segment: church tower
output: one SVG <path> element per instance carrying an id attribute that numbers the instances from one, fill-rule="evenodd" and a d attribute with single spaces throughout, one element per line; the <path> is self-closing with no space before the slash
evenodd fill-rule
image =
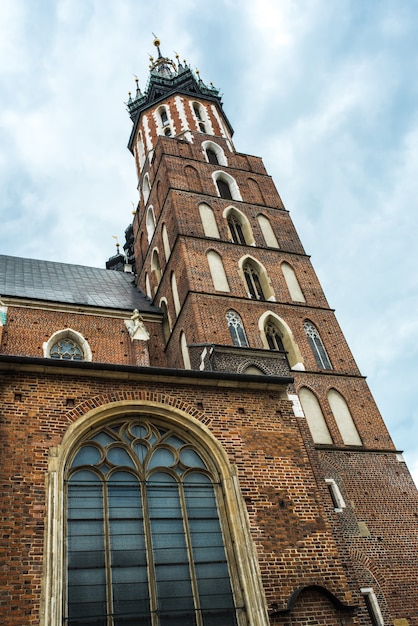
<path id="1" fill-rule="evenodd" d="M 287 211 L 260 158 L 238 152 L 232 140 L 233 130 L 224 112 L 219 91 L 194 74 L 186 62 L 173 61 L 163 56 L 156 38 L 157 58 L 151 60 L 149 83 L 143 95 L 138 86 L 134 98 L 129 98 L 128 107 L 133 126 L 128 146 L 134 156 L 138 175 L 140 199 L 133 222 L 133 253 L 139 286 L 163 312 L 163 349 L 150 350 L 151 365 L 190 370 L 288 377 L 287 392 L 317 481 L 325 499 L 325 509 L 346 568 L 351 567 L 350 585 L 359 591 L 373 624 L 386 624 L 395 595 L 400 606 L 406 607 L 417 594 L 416 581 L 388 593 L 390 579 L 403 578 L 402 560 L 409 560 L 410 547 L 399 541 L 398 528 L 409 526 L 411 513 L 417 506 L 416 492 L 401 454 L 395 449 L 364 377 L 360 372 Z M 376 578 L 371 561 L 384 573 L 382 580 Z M 386 505 L 389 497 L 397 505 Z"/>

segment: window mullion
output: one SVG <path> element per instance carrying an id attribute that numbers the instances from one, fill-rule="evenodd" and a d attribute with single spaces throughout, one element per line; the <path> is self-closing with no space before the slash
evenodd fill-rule
<path id="1" fill-rule="evenodd" d="M 181 505 L 185 535 L 186 544 L 189 561 L 189 569 L 193 594 L 193 598 L 196 612 L 196 626 L 203 626 L 203 619 L 201 611 L 196 572 L 195 569 L 193 552 L 190 533 L 190 529 L 184 491 L 183 483 L 179 483 L 179 489 L 180 501 Z"/>
<path id="2" fill-rule="evenodd" d="M 105 555 L 105 568 L 106 590 L 106 601 L 107 611 L 106 622 L 107 626 L 113 626 L 113 608 L 112 585 L 111 560 L 111 550 L 110 543 L 111 539 L 110 534 L 109 511 L 109 504 L 107 483 L 103 483 L 103 515 L 104 533 Z"/>
<path id="3" fill-rule="evenodd" d="M 146 480 L 141 480 L 140 483 L 143 509 L 145 541 L 147 557 L 147 562 L 149 579 L 148 579 L 151 620 L 152 626 L 158 626 L 159 622 L 158 613 L 158 600 L 156 584 L 156 578 L 155 567 L 151 534 L 150 519 L 147 492 Z"/>

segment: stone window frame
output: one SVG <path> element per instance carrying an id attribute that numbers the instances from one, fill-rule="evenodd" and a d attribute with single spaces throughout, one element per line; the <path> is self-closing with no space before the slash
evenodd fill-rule
<path id="1" fill-rule="evenodd" d="M 206 426 L 183 410 L 157 402 L 122 400 L 93 409 L 70 425 L 64 436 L 60 445 L 50 448 L 48 470 L 46 481 L 46 504 L 44 570 L 41 599 L 40 626 L 55 626 L 62 623 L 65 576 L 64 571 L 64 538 L 65 524 L 64 519 L 65 503 L 63 486 L 67 461 L 80 441 L 89 430 L 116 417 L 145 414 L 163 425 L 169 426 L 188 437 L 192 437 L 198 446 L 204 446 L 206 456 L 210 455 L 211 461 L 218 474 L 220 490 L 219 514 L 223 531 L 230 536 L 225 542 L 231 574 L 231 581 L 237 606 L 245 607 L 247 613 L 238 614 L 237 626 L 270 626 L 256 550 L 251 534 L 248 515 L 235 468 L 229 461 L 225 451 Z"/>
<path id="2" fill-rule="evenodd" d="M 263 264 L 262 264 L 256 259 L 250 255 L 245 255 L 238 261 L 239 272 L 248 297 L 254 300 L 262 302 L 268 301 L 272 302 L 276 302 L 275 294 L 266 270 Z M 254 296 L 249 290 L 249 285 L 247 279 L 248 274 L 246 271 L 248 267 L 251 271 L 251 276 L 254 271 L 258 278 L 262 292 L 262 294 L 258 294 L 257 286 L 252 282 L 254 289 Z"/>
<path id="3" fill-rule="evenodd" d="M 232 205 L 225 208 L 223 212 L 223 218 L 227 221 L 228 225 L 228 229 L 230 236 L 230 240 L 234 243 L 238 244 L 243 245 L 255 246 L 256 245 L 252 229 L 249 221 L 246 215 L 241 211 Z M 243 241 L 241 241 L 239 235 L 238 236 L 239 241 L 235 240 L 230 224 L 230 219 L 232 218 L 238 221 L 241 227 Z"/>
<path id="4" fill-rule="evenodd" d="M 80 348 L 83 354 L 83 361 L 92 361 L 92 354 L 91 349 L 87 341 L 81 333 L 71 328 L 64 328 L 66 329 L 61 329 L 53 333 L 47 341 L 43 343 L 43 354 L 44 358 L 51 358 L 50 353 L 53 346 L 61 339 L 70 339 L 76 343 Z"/>
<path id="5" fill-rule="evenodd" d="M 334 506 L 334 511 L 339 513 L 343 512 L 343 509 L 346 508 L 346 505 L 338 485 L 334 479 L 330 478 L 326 478 L 325 481 L 328 487 Z"/>
<path id="6" fill-rule="evenodd" d="M 215 153 L 218 162 L 217 165 L 228 166 L 228 164 L 224 150 L 215 142 L 210 140 L 202 142 L 202 150 L 205 157 L 206 161 L 210 163 L 209 159 L 207 155 L 207 149 L 211 150 Z"/>
<path id="7" fill-rule="evenodd" d="M 364 598 L 368 613 L 372 621 L 373 626 L 384 626 L 384 621 L 378 601 L 376 595 L 372 587 L 367 587 L 365 588 L 361 588 L 360 591 Z"/>
<path id="8" fill-rule="evenodd" d="M 230 191 L 231 199 L 237 201 L 242 201 L 242 197 L 237 183 L 235 179 L 229 174 L 221 170 L 218 170 L 212 173 L 212 177 L 215 187 L 217 196 L 222 198 L 221 194 L 218 187 L 217 181 L 222 181 L 228 185 Z M 228 197 L 223 199 L 229 199 Z"/>
<path id="9" fill-rule="evenodd" d="M 258 324 L 262 342 L 265 349 L 270 350 L 270 347 L 265 333 L 265 329 L 268 323 L 274 323 L 278 328 L 281 333 L 284 347 L 287 353 L 288 362 L 291 369 L 297 371 L 304 371 L 305 369 L 303 357 L 296 342 L 292 331 L 288 324 L 274 312 L 270 310 L 267 310 L 260 316 Z"/>

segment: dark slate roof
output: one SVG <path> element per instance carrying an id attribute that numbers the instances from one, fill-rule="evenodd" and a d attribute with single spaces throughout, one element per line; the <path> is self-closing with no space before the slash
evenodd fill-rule
<path id="1" fill-rule="evenodd" d="M 0 255 L 0 298 L 5 296 L 32 299 L 69 304 L 115 309 L 132 310 L 137 309 L 141 312 L 158 313 L 159 309 L 151 304 L 150 300 L 135 286 L 132 274 L 85 266 Z"/>

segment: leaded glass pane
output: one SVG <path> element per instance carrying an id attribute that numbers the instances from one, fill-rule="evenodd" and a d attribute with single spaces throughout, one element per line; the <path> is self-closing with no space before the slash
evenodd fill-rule
<path id="1" fill-rule="evenodd" d="M 203 457 L 180 436 L 146 422 L 131 418 L 129 423 L 117 422 L 82 442 L 70 468 L 67 490 L 68 513 L 67 530 L 67 546 L 68 580 L 65 622 L 67 626 L 151 626 L 151 606 L 155 612 L 154 626 L 235 626 L 236 622 L 226 557 L 213 486 Z"/>
<path id="2" fill-rule="evenodd" d="M 72 360 L 83 360 L 84 358 L 83 352 L 79 345 L 73 340 L 69 338 L 64 338 L 56 342 L 51 348 L 49 353 L 50 357 L 55 359 Z"/>

